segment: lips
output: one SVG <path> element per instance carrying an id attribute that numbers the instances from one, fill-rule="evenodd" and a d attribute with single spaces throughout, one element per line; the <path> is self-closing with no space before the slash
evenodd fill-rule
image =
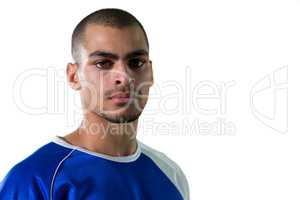
<path id="1" fill-rule="evenodd" d="M 112 95 L 111 98 L 129 98 L 130 97 L 129 93 L 116 93 Z"/>
<path id="2" fill-rule="evenodd" d="M 129 102 L 130 100 L 130 94 L 128 93 L 117 93 L 113 94 L 110 98 L 111 99 L 113 103 L 118 104 L 125 104 Z"/>

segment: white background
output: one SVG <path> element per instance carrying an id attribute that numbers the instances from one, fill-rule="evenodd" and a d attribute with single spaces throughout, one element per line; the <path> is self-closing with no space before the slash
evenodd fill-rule
<path id="1" fill-rule="evenodd" d="M 70 38 L 74 27 L 82 18 L 91 12 L 101 8 L 114 7 L 125 9 L 135 15 L 142 23 L 147 31 L 150 43 L 150 54 L 153 61 L 155 84 L 145 111 L 140 119 L 138 138 L 145 143 L 163 152 L 178 163 L 186 174 L 190 186 L 191 200 L 244 200 L 248 199 L 267 200 L 300 200 L 300 134 L 298 124 L 299 102 L 300 10 L 300 1 L 277 0 L 227 1 L 216 0 L 208 1 L 106 1 L 93 1 L 9 1 L 0 3 L 0 16 L 1 94 L 0 177 L 4 176 L 12 166 L 57 135 L 64 135 L 75 129 L 80 119 L 78 94 L 74 92 L 67 86 L 65 78 L 65 69 L 67 62 L 71 61 L 70 48 Z M 194 98 L 199 98 L 198 103 L 191 103 Z M 183 88 L 178 93 L 175 86 Z M 173 92 L 173 99 L 169 96 Z"/>

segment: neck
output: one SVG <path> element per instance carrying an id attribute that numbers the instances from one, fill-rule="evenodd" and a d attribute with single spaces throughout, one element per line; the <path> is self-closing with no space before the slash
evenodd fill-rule
<path id="1" fill-rule="evenodd" d="M 132 154 L 136 151 L 137 145 L 136 134 L 137 124 L 138 120 L 128 123 L 112 123 L 104 119 L 98 115 L 92 112 L 84 113 L 84 118 L 80 126 L 73 132 L 63 137 L 65 140 L 73 145 L 81 147 L 91 151 L 112 156 L 127 156 Z"/>

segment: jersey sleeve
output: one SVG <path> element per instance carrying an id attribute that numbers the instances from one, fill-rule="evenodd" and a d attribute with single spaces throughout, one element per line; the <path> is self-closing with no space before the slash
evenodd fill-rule
<path id="1" fill-rule="evenodd" d="M 184 173 L 181 168 L 176 162 L 171 159 L 165 154 L 161 152 L 160 151 L 160 156 L 163 161 L 172 169 L 172 173 L 170 169 L 168 173 L 168 169 L 167 167 L 163 167 L 165 172 L 178 188 L 180 191 L 184 199 L 185 200 L 190 200 L 190 196 L 189 185 L 188 181 Z"/>
<path id="2" fill-rule="evenodd" d="M 188 181 L 184 173 L 180 167 L 176 162 L 171 159 L 165 154 L 150 147 L 150 146 L 143 144 L 145 143 L 140 142 L 142 149 L 143 153 L 150 157 L 159 167 L 167 176 L 178 189 L 180 192 L 184 200 L 190 200 L 190 194 Z"/>
<path id="3" fill-rule="evenodd" d="M 185 200 L 190 200 L 190 196 L 189 185 L 187 179 L 185 175 L 179 166 L 177 164 L 176 168 L 177 166 L 177 183 L 179 187 L 179 189 L 180 187 Z"/>
<path id="4" fill-rule="evenodd" d="M 12 168 L 0 183 L 0 200 L 23 200 L 27 199 L 34 200 L 42 200 L 46 199 L 46 192 L 43 188 L 43 186 L 41 180 L 40 181 L 38 177 L 33 176 L 29 169 L 25 168 L 20 165 L 16 165 L 16 166 Z"/>

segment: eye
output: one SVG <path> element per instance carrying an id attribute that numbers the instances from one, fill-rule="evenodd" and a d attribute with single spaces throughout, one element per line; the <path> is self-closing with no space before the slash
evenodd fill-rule
<path id="1" fill-rule="evenodd" d="M 102 69 L 108 69 L 112 68 L 112 67 L 114 63 L 112 61 L 108 60 L 105 60 L 101 61 L 96 62 L 96 64 L 95 64 L 97 68 Z"/>
<path id="2" fill-rule="evenodd" d="M 142 67 L 144 66 L 142 65 L 144 65 L 146 61 L 142 59 L 138 58 L 133 58 L 135 59 L 130 59 L 128 62 L 128 66 L 132 69 L 138 69 Z"/>

